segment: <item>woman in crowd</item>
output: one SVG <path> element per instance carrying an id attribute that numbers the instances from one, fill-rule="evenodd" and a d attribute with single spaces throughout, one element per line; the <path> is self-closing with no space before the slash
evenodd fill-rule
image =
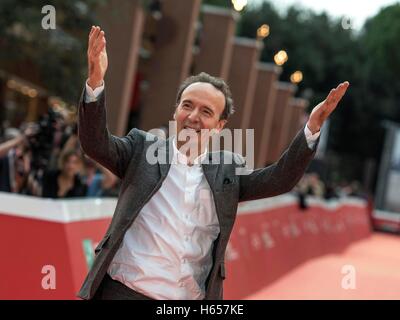
<path id="1" fill-rule="evenodd" d="M 52 198 L 59 198 L 82 197 L 86 197 L 87 188 L 85 184 L 81 182 L 81 177 L 79 173 L 82 168 L 82 160 L 81 155 L 77 152 L 73 150 L 64 153 L 60 159 L 60 169 L 46 172 L 43 177 L 42 194 L 43 197 Z"/>

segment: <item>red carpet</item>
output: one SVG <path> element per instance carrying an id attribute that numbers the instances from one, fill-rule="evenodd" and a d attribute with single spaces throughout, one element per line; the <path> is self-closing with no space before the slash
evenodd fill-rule
<path id="1" fill-rule="evenodd" d="M 365 239 L 351 245 L 341 254 L 332 254 L 323 256 L 304 263 L 267 287 L 247 297 L 246 299 L 262 300 L 267 299 L 400 299 L 400 236 L 376 233 Z M 342 273 L 342 267 L 346 265 L 353 265 L 355 272 L 355 289 L 342 289 L 342 280 L 349 272 Z"/>

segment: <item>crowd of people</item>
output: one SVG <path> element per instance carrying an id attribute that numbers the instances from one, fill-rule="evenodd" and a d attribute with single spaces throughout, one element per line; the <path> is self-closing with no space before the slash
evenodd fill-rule
<path id="1" fill-rule="evenodd" d="M 93 161 L 84 154 L 80 146 L 77 134 L 77 125 L 75 119 L 70 119 L 66 113 L 57 112 L 50 108 L 47 114 L 42 115 L 36 123 L 24 123 L 18 128 L 5 128 L 0 138 L 0 191 L 51 198 L 92 197 L 117 196 L 119 188 L 119 179 L 110 171 Z"/>
<path id="2" fill-rule="evenodd" d="M 299 204 L 300 208 L 305 209 L 307 208 L 306 200 L 307 196 L 313 196 L 325 200 L 338 199 L 346 197 L 356 197 L 361 198 L 366 200 L 370 199 L 368 193 L 364 192 L 360 182 L 355 180 L 351 182 L 343 181 L 341 183 L 325 182 L 321 179 L 318 173 L 314 172 L 310 172 L 305 174 L 299 182 L 294 189 L 294 191 L 297 195 L 299 200 Z"/>
<path id="3" fill-rule="evenodd" d="M 310 195 L 325 199 L 327 200 L 335 198 L 350 197 L 359 197 L 363 198 L 368 196 L 363 190 L 361 185 L 359 181 L 355 180 L 351 182 L 343 181 L 339 183 L 323 182 L 318 173 L 312 172 L 310 173 L 306 173 L 299 182 L 295 189 L 298 193 L 302 193 L 306 195 Z"/>

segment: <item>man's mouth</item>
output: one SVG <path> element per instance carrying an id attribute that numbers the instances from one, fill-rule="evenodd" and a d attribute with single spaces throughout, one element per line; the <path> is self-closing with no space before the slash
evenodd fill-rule
<path id="1" fill-rule="evenodd" d="M 200 133 L 201 131 L 201 129 L 193 128 L 188 126 L 184 126 L 183 128 L 189 130 L 193 130 L 197 133 Z"/>

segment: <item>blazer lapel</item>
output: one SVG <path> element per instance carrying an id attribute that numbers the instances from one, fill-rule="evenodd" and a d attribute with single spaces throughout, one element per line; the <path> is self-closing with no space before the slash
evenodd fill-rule
<path id="1" fill-rule="evenodd" d="M 209 159 L 208 163 L 202 163 L 202 169 L 207 181 L 208 182 L 214 198 L 214 201 L 218 218 L 218 220 L 221 227 L 222 218 L 222 214 L 218 208 L 217 201 L 216 186 L 216 182 L 218 171 L 221 165 L 217 164 L 213 164 L 211 161 L 211 153 L 208 154 Z"/>
<path id="2" fill-rule="evenodd" d="M 173 153 L 172 138 L 167 139 L 169 140 L 164 140 L 158 149 L 158 163 L 160 168 L 161 178 L 165 178 L 167 175 L 171 165 L 173 157 Z M 215 188 L 215 183 L 218 171 L 220 164 L 213 164 L 211 161 L 212 157 L 211 153 L 208 153 L 209 162 L 205 163 L 201 163 L 203 170 L 205 176 L 213 192 Z"/>
<path id="3" fill-rule="evenodd" d="M 211 189 L 214 190 L 215 188 L 215 183 L 219 166 L 219 165 L 210 163 L 206 164 L 202 163 L 202 166 L 204 174 L 209 184 Z"/>
<path id="4" fill-rule="evenodd" d="M 161 145 L 158 149 L 158 155 L 157 153 L 159 167 L 160 169 L 161 179 L 164 179 L 167 175 L 171 165 L 173 156 L 172 148 L 172 139 L 170 138 L 162 141 Z"/>

